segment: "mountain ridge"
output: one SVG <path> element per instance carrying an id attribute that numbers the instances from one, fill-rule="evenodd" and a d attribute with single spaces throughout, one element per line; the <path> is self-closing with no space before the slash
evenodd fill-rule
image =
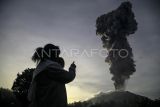
<path id="1" fill-rule="evenodd" d="M 69 105 L 69 107 L 160 107 L 158 106 L 156 105 L 160 105 L 159 102 L 159 101 L 158 99 L 156 103 L 156 100 L 153 100 L 147 97 L 140 95 L 127 91 L 110 91 L 112 92 L 108 92 L 106 93 L 102 92 L 87 100 L 82 102 L 76 102 Z"/>
<path id="2" fill-rule="evenodd" d="M 102 92 L 98 94 L 94 97 L 88 100 L 90 102 L 92 102 L 92 104 L 107 102 L 109 102 L 113 101 L 118 103 L 123 102 L 130 102 L 139 103 L 143 101 L 151 102 L 154 100 L 152 100 L 147 97 L 135 94 L 131 92 L 127 91 L 114 91 L 106 93 Z"/>

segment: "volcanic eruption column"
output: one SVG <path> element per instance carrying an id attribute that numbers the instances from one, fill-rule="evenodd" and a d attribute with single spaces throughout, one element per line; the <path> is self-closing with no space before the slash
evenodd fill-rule
<path id="1" fill-rule="evenodd" d="M 125 90 L 125 81 L 130 78 L 130 74 L 131 75 L 136 71 L 134 62 L 133 57 L 132 49 L 129 44 L 127 38 L 130 34 L 134 34 L 137 29 L 137 22 L 136 22 L 134 14 L 132 10 L 132 5 L 128 0 L 127 2 L 123 2 L 117 9 L 112 11 L 97 18 L 96 23 L 96 34 L 101 36 L 101 39 L 103 43 L 103 47 L 107 49 L 108 51 L 107 57 L 105 61 L 108 63 L 109 63 L 110 67 L 109 69 L 111 74 L 113 75 L 112 80 L 114 81 L 114 85 L 116 90 Z"/>

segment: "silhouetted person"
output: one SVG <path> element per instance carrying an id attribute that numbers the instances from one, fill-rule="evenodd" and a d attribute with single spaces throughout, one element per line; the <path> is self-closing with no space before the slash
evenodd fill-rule
<path id="1" fill-rule="evenodd" d="M 32 57 L 33 62 L 37 62 L 37 66 L 33 74 L 33 77 L 32 82 L 29 91 L 28 98 L 30 102 L 31 100 L 30 107 L 66 107 L 67 105 L 67 97 L 65 84 L 71 82 L 75 77 L 75 70 L 76 66 L 73 62 L 69 68 L 69 71 L 64 70 L 63 68 L 65 64 L 63 58 L 59 57 L 60 51 L 59 47 L 51 44 L 48 44 L 43 47 L 45 48 L 37 48 L 36 51 Z"/>

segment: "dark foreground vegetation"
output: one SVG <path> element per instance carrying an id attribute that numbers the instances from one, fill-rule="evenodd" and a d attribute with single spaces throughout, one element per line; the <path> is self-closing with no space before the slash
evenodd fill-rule
<path id="1" fill-rule="evenodd" d="M 140 96 L 133 93 L 126 91 L 122 91 L 124 92 L 114 92 L 106 94 L 106 93 L 101 94 L 94 97 L 89 100 L 82 102 L 75 102 L 71 104 L 68 105 L 68 107 L 160 107 L 160 98 L 155 100 L 152 100 L 146 97 Z M 30 69 L 28 69 L 24 70 L 21 74 L 19 73 L 18 72 L 17 77 L 15 80 L 13 84 L 12 89 L 6 89 L 1 87 L 0 90 L 0 105 L 3 105 L 3 107 L 28 107 L 29 101 L 28 103 L 27 96 L 28 90 L 31 82 L 32 76 L 32 74 L 34 70 L 34 68 Z"/>

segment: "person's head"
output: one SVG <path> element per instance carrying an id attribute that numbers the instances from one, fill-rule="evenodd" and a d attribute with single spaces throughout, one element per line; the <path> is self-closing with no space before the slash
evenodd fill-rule
<path id="1" fill-rule="evenodd" d="M 35 62 L 39 62 L 45 59 L 49 59 L 54 61 L 55 60 L 58 58 L 59 58 L 60 52 L 60 50 L 58 46 L 51 44 L 47 44 L 43 47 L 38 47 L 35 51 L 35 52 L 32 57 L 32 60 Z"/>

